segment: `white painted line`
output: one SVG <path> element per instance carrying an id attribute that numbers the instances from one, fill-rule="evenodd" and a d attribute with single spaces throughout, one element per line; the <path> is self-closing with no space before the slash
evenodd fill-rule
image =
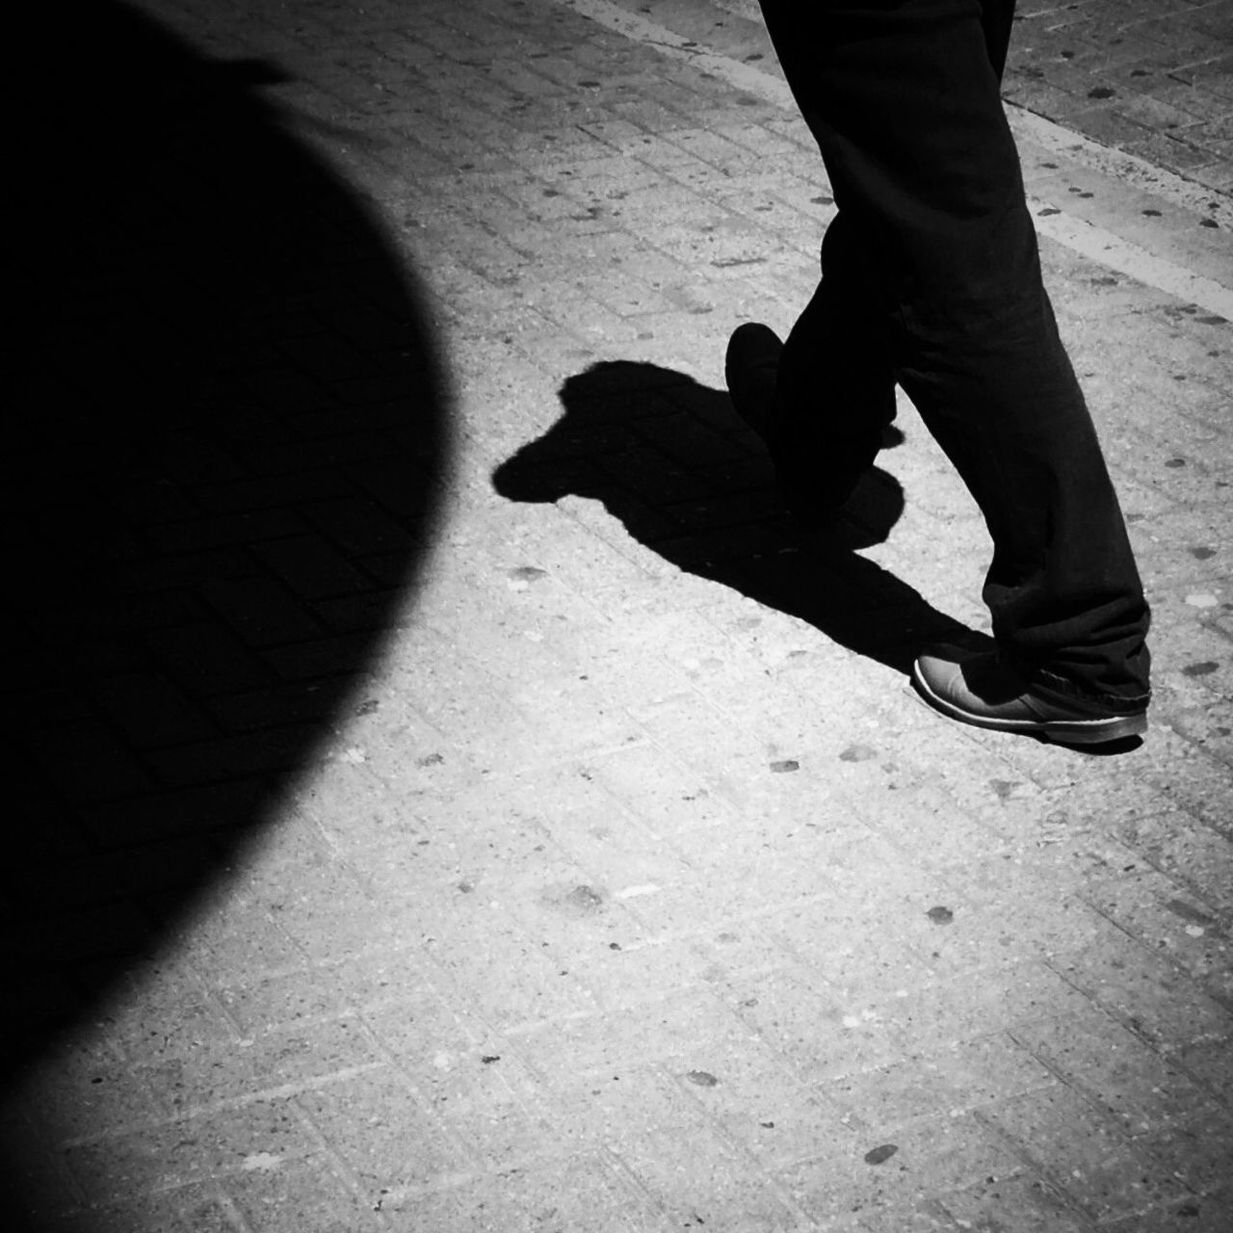
<path id="1" fill-rule="evenodd" d="M 1039 233 L 1081 255 L 1220 316 L 1233 320 L 1233 290 L 1159 257 L 1113 233 L 1064 213 L 1051 213 L 1051 204 L 1032 200 L 1031 207 Z M 1131 183 L 1233 230 L 1233 202 L 1130 154 L 1110 149 L 1021 108 L 1008 105 L 1008 114 L 1015 132 L 1051 150 L 1068 155 L 1096 171 Z M 667 56 L 686 61 L 748 93 L 788 110 L 796 109 L 786 82 L 766 70 L 705 50 L 667 28 L 610 0 L 560 0 L 566 7 L 634 41 L 654 46 Z"/>
<path id="2" fill-rule="evenodd" d="M 1233 322 L 1233 290 L 1156 255 L 1147 250 L 1100 227 L 1059 211 L 1049 203 L 1034 199 L 1028 199 L 1038 233 L 1091 260 Z"/>
<path id="3" fill-rule="evenodd" d="M 687 61 L 698 68 L 786 110 L 795 110 L 793 96 L 785 81 L 755 66 L 707 51 L 695 43 L 661 25 L 608 0 L 561 0 L 565 7 L 635 41 L 655 46 L 666 56 Z"/>
<path id="4" fill-rule="evenodd" d="M 1132 187 L 1163 197 L 1174 205 L 1215 221 L 1222 227 L 1233 232 L 1233 199 L 1210 188 L 1186 179 L 1135 155 L 1102 145 L 1082 135 L 1013 104 L 1007 104 L 1008 117 L 1017 138 L 1028 141 L 1051 152 L 1072 158 L 1088 169 L 1121 181 Z"/>

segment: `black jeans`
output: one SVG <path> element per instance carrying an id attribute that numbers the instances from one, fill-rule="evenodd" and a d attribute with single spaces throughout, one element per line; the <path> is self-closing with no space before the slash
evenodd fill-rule
<path id="1" fill-rule="evenodd" d="M 1147 605 L 1103 454 L 1043 287 L 1035 232 L 1026 204 L 1019 161 L 999 95 L 1015 0 L 761 0 L 766 23 L 796 100 L 820 147 L 839 211 L 823 239 L 821 285 L 786 340 L 770 429 L 771 445 L 784 487 L 843 502 L 876 455 L 883 432 L 895 414 L 894 386 L 901 385 L 964 480 L 984 515 L 995 549 L 983 592 L 998 645 L 1041 684 L 1130 706 L 1148 695 Z"/>

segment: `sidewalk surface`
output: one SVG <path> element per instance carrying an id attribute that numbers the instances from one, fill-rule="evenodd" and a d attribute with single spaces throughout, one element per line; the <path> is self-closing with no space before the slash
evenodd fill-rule
<path id="1" fill-rule="evenodd" d="M 817 243 L 834 206 L 750 4 L 674 0 L 142 0 L 136 9 L 98 1 L 37 16 L 8 83 L 17 179 L 3 223 L 17 322 L 9 336 L 16 420 L 7 483 L 9 710 L 14 839 L 6 873 L 7 1062 L 0 1126 L 9 1191 L 0 1224 L 62 1233 L 386 1231 L 1222 1233 L 1233 1231 L 1233 582 L 1229 525 L 1233 367 L 1233 3 L 1115 0 L 1023 5 L 1006 87 L 1056 309 L 1106 447 L 1155 612 L 1153 728 L 1137 749 L 1100 757 L 945 722 L 912 695 L 905 670 L 922 637 L 986 625 L 978 594 L 990 548 L 978 512 L 909 407 L 839 535 L 801 538 L 776 504 L 764 458 L 721 391 L 724 343 L 742 319 L 787 328 L 815 284 Z"/>

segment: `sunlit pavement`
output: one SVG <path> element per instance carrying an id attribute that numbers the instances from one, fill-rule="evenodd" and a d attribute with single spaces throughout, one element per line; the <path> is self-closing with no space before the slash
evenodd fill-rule
<path id="1" fill-rule="evenodd" d="M 167 501 L 141 523 L 144 603 L 160 605 L 158 721 L 130 721 L 112 690 L 98 730 L 125 755 L 72 766 L 90 839 L 22 845 L 17 878 L 60 888 L 73 870 L 76 947 L 105 920 L 87 884 L 108 882 L 107 929 L 130 907 L 145 923 L 86 961 L 50 947 L 48 986 L 74 1012 L 65 1039 L 26 1064 L 4 1103 L 15 1215 L 58 1233 L 206 1230 L 765 1230 L 1227 1233 L 1233 1226 L 1233 899 L 1229 388 L 1233 389 L 1229 4 L 1116 25 L 1110 3 L 1024 10 L 1007 85 L 1016 132 L 1057 314 L 1106 446 L 1155 613 L 1153 727 L 1142 746 L 1103 757 L 948 723 L 915 699 L 904 671 L 922 637 L 985 626 L 979 591 L 990 548 L 977 511 L 905 400 L 892 445 L 838 535 L 801 536 L 778 507 L 763 457 L 721 392 L 724 343 L 742 319 L 786 329 L 815 284 L 817 242 L 833 208 L 815 153 L 746 4 L 507 0 L 294 4 L 148 0 L 139 10 L 216 69 L 277 136 L 266 172 L 251 150 L 229 194 L 228 245 L 245 234 L 246 185 L 271 236 L 285 211 L 298 269 L 209 390 L 228 428 L 158 481 Z M 201 868 L 161 882 L 167 836 L 191 837 Z M 210 822 L 237 791 L 246 801 L 242 827 Z M 158 83 L 195 123 L 207 99 Z M 210 176 L 227 173 L 227 141 L 210 148 Z M 295 420 L 294 447 L 270 425 Z"/>

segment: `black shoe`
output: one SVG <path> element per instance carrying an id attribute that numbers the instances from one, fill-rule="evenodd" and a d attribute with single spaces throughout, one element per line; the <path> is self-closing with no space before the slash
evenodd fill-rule
<path id="1" fill-rule="evenodd" d="M 748 322 L 739 326 L 731 336 L 726 353 L 725 378 L 734 408 L 743 421 L 767 443 L 770 415 L 775 395 L 778 367 L 784 345 L 780 338 L 765 324 Z"/>
<path id="2" fill-rule="evenodd" d="M 740 418 L 770 447 L 770 420 L 776 392 L 778 369 L 785 343 L 767 326 L 754 321 L 739 325 L 730 338 L 726 355 L 725 376 L 733 406 Z M 833 503 L 820 500 L 813 483 L 804 477 L 793 478 L 780 459 L 776 458 L 777 487 L 782 501 L 802 530 L 812 532 L 833 526 L 842 502 Z"/>

